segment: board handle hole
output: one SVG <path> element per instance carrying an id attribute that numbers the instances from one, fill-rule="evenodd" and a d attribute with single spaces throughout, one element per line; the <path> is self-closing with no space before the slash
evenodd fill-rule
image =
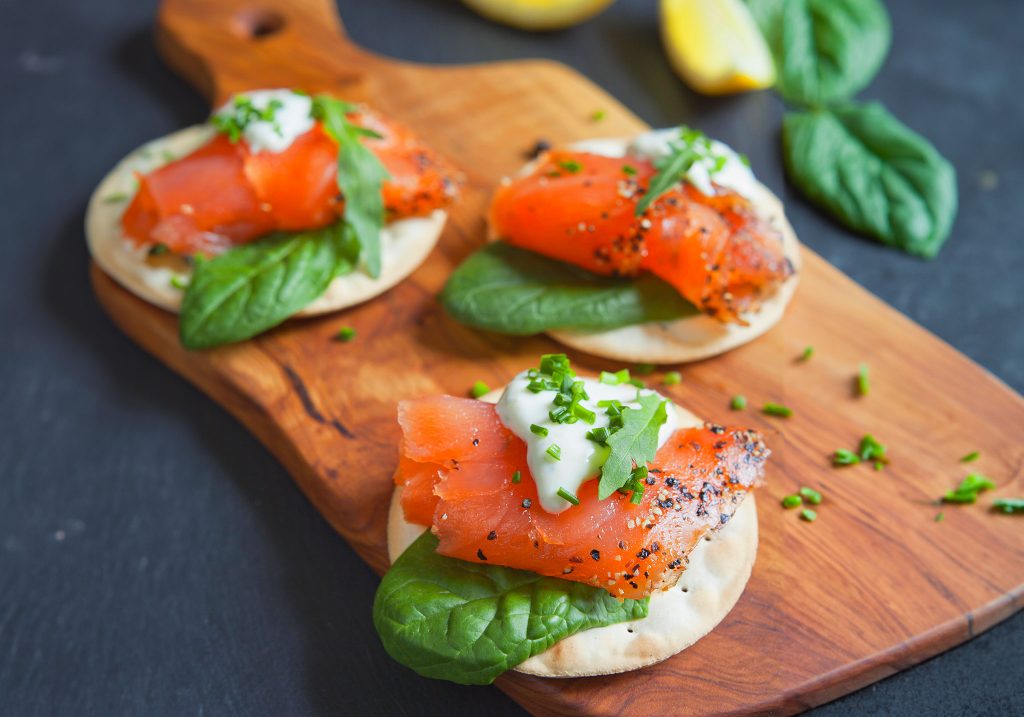
<path id="1" fill-rule="evenodd" d="M 235 34 L 246 39 L 257 40 L 262 40 L 280 33 L 284 28 L 286 24 L 285 18 L 279 13 L 272 10 L 253 8 L 241 11 L 234 16 L 232 24 Z"/>

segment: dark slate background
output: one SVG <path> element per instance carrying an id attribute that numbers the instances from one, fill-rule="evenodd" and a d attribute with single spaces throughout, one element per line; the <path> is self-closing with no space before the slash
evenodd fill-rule
<path id="1" fill-rule="evenodd" d="M 0 717 L 147 715 L 522 714 L 518 707 L 494 688 L 467 688 L 419 679 L 384 656 L 369 621 L 376 579 L 302 497 L 279 464 L 228 415 L 121 335 L 103 315 L 89 291 L 82 227 L 84 205 L 93 186 L 116 160 L 143 141 L 205 117 L 204 103 L 162 65 L 152 49 L 150 28 L 156 0 L 5 0 L 0 6 L 0 222 L 3 252 L 0 271 L 0 568 Z M 769 93 L 713 101 L 695 97 L 668 71 L 657 37 L 655 2 L 623 0 L 597 20 L 560 34 L 530 35 L 488 24 L 450 0 L 340 0 L 351 36 L 373 50 L 417 61 L 452 62 L 543 56 L 565 61 L 598 82 L 654 125 L 693 122 L 750 154 L 760 176 L 789 200 L 789 215 L 804 241 L 860 282 L 1020 390 L 1024 385 L 1022 302 L 1024 198 L 1024 94 L 1019 83 L 1024 60 L 1024 5 L 1017 0 L 890 0 L 896 42 L 887 64 L 867 92 L 931 139 L 959 170 L 961 210 L 951 239 L 936 262 L 917 261 L 848 234 L 792 196 L 780 175 L 777 132 L 783 106 Z M 958 649 L 815 711 L 814 715 L 1024 715 L 1024 615 L 1019 615 Z"/>

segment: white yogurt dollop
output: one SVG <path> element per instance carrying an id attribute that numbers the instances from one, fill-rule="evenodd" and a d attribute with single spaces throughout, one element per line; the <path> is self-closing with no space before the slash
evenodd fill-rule
<path id="1" fill-rule="evenodd" d="M 214 112 L 214 116 L 237 114 L 236 97 L 243 97 L 248 99 L 254 109 L 263 113 L 274 104 L 270 119 L 253 118 L 247 121 L 241 133 L 249 148 L 254 153 L 267 152 L 276 153 L 283 152 L 299 137 L 314 127 L 314 120 L 311 115 L 312 111 L 312 99 L 307 95 L 299 94 L 287 89 L 267 89 L 241 93 Z"/>
<path id="2" fill-rule="evenodd" d="M 559 513 L 573 505 L 557 494 L 561 488 L 576 496 L 582 484 L 596 476 L 608 455 L 609 449 L 587 438 L 586 434 L 592 429 L 610 425 L 606 409 L 598 406 L 598 401 L 617 400 L 625 407 L 638 408 L 638 389 L 631 384 L 608 385 L 593 379 L 576 377 L 583 381 L 589 398 L 581 401 L 581 405 L 595 413 L 595 422 L 558 423 L 551 420 L 549 412 L 553 407 L 554 391 L 533 392 L 527 388 L 531 381 L 527 371 L 519 374 L 509 383 L 496 406 L 501 422 L 527 444 L 527 462 L 537 487 L 541 507 L 549 513 Z M 667 419 L 659 431 L 659 447 L 673 434 L 679 423 L 674 405 L 669 401 L 667 405 Z M 531 431 L 531 424 L 547 428 L 547 436 L 541 436 Z M 561 458 L 555 459 L 547 451 L 551 445 L 558 445 Z M 641 395 L 661 395 L 650 389 L 639 389 Z"/>

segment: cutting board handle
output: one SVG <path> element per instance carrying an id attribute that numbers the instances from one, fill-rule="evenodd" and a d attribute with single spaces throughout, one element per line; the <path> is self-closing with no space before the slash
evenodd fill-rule
<path id="1" fill-rule="evenodd" d="M 333 0 L 163 0 L 159 9 L 156 28 L 157 47 L 167 62 L 202 92 L 215 107 L 236 92 L 259 87 L 294 87 L 313 92 L 330 89 L 352 100 L 366 99 L 366 69 L 378 59 L 349 42 Z"/>

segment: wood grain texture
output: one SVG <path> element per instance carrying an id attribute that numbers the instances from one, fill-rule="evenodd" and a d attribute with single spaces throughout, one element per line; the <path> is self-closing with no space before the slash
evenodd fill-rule
<path id="1" fill-rule="evenodd" d="M 535 714 L 696 714 L 793 713 L 836 697 L 950 648 L 1024 606 L 1024 532 L 1019 518 L 987 513 L 988 495 L 978 506 L 944 507 L 945 521 L 936 523 L 934 500 L 967 472 L 956 460 L 974 449 L 983 453 L 976 467 L 998 481 L 991 496 L 1024 494 L 1024 400 L 985 371 L 866 292 L 808 251 L 801 286 L 785 320 L 761 340 L 719 358 L 683 367 L 684 381 L 668 393 L 705 418 L 748 423 L 766 431 L 774 453 L 761 506 L 761 548 L 748 589 L 732 613 L 711 635 L 680 655 L 641 673 L 557 681 L 507 674 L 497 685 Z M 423 67 L 379 58 L 349 44 L 329 0 L 264 0 L 257 11 L 241 0 L 166 0 L 158 21 L 158 44 L 166 59 L 215 103 L 242 89 L 280 85 L 332 91 L 348 99 L 365 100 L 408 125 L 463 169 L 469 182 L 437 250 L 410 279 L 377 299 L 340 315 L 295 322 L 245 344 L 196 354 L 178 346 L 176 318 L 135 298 L 93 267 L 93 282 L 102 304 L 127 334 L 231 411 L 275 454 L 326 518 L 378 572 L 386 568 L 385 519 L 397 449 L 396 400 L 445 392 L 462 396 L 476 379 L 497 386 L 557 346 L 544 338 L 516 339 L 471 331 L 447 318 L 434 299 L 453 267 L 484 240 L 483 211 L 496 181 L 522 164 L 524 151 L 541 135 L 554 143 L 641 131 L 644 124 L 599 89 L 563 66 L 541 60 L 460 67 Z M 893 464 L 880 474 L 865 466 L 831 469 L 828 455 L 839 446 L 853 448 L 866 431 L 889 445 Z M 774 506 L 801 485 L 814 486 L 826 495 L 813 526 Z M 729 396 L 743 392 L 753 408 L 770 399 L 793 407 L 796 415 L 787 420 L 727 411 Z M 857 398 L 852 387 L 858 364 L 871 364 L 872 394 Z M 569 353 L 583 371 L 616 368 L 597 358 Z M 355 326 L 360 337 L 347 345 L 330 340 L 341 324 Z M 807 343 L 817 351 L 807 364 L 794 361 Z M 608 113 L 599 125 L 587 119 L 598 106 Z"/>

